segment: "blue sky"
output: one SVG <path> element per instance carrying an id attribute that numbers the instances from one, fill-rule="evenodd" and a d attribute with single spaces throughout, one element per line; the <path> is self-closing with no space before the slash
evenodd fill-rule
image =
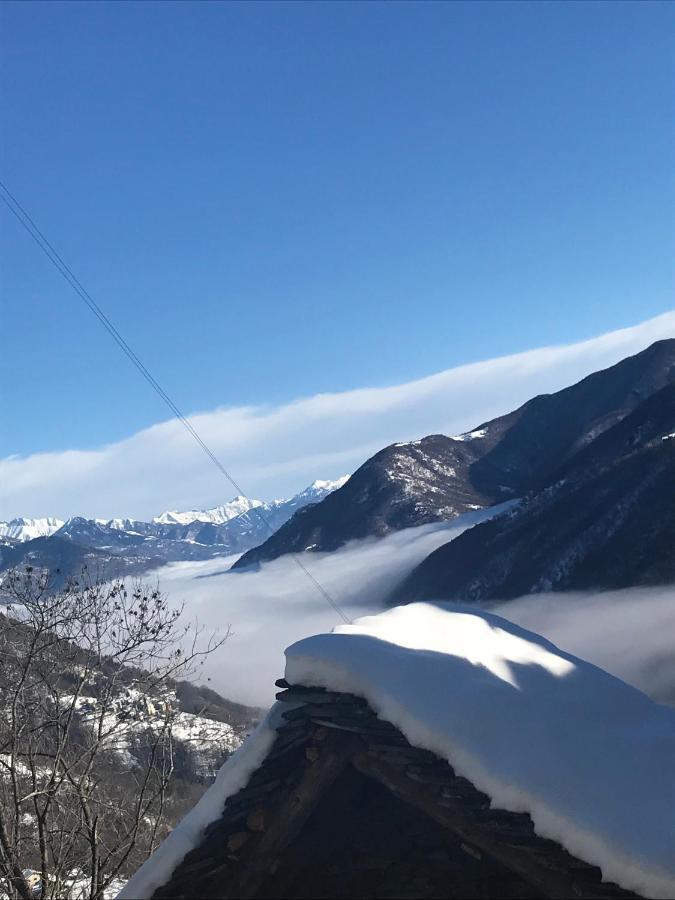
<path id="1" fill-rule="evenodd" d="M 672 308 L 673 167 L 673 4 L 647 3 L 320 3 L 4 3 L 0 9 L 2 176 L 179 405 L 189 412 L 224 406 L 282 404 L 299 396 L 400 383 L 461 364 L 552 343 L 572 342 L 637 322 Z M 0 374 L 3 414 L 0 456 L 90 448 L 119 440 L 166 417 L 163 406 L 6 211 L 0 210 L 2 289 Z"/>

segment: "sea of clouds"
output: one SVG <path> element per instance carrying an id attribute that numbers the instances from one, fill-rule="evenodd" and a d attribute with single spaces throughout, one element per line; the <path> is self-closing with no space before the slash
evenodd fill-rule
<path id="1" fill-rule="evenodd" d="M 227 570 L 236 557 L 222 558 L 204 562 L 171 564 L 153 573 L 174 604 L 186 604 L 185 617 L 197 619 L 207 631 L 232 629 L 232 635 L 208 661 L 203 674 L 211 686 L 230 699 L 265 707 L 275 695 L 274 681 L 284 674 L 284 649 L 302 637 L 330 630 L 341 621 L 290 555 L 262 565 L 260 570 L 233 574 Z M 662 702 L 675 703 L 675 586 L 592 593 L 558 593 L 533 595 L 490 606 L 499 615 L 540 634 L 562 648 L 605 669 Z M 384 538 L 355 541 L 334 553 L 302 554 L 303 562 L 351 619 L 381 610 L 393 588 L 431 552 L 489 514 L 471 513 L 450 523 L 422 526 L 394 533 Z"/>
<path id="2" fill-rule="evenodd" d="M 228 572 L 236 556 L 193 563 L 174 563 L 151 573 L 175 605 L 185 604 L 185 619 L 196 619 L 207 633 L 232 631 L 225 644 L 209 658 L 204 670 L 211 686 L 230 699 L 255 705 L 268 706 L 275 693 L 274 681 L 284 675 L 285 647 L 308 635 L 328 631 L 342 621 L 291 556 L 287 555 L 262 565 L 258 571 Z M 431 552 L 475 522 L 480 514 L 472 513 L 452 523 L 422 526 L 394 533 L 384 538 L 355 541 L 333 553 L 302 553 L 302 562 L 350 619 L 381 609 L 388 594 L 399 581 Z"/>

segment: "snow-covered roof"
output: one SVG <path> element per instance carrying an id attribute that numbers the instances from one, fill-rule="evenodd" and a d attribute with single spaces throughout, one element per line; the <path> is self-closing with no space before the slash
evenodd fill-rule
<path id="1" fill-rule="evenodd" d="M 571 854 L 600 867 L 604 877 L 648 897 L 675 897 L 675 709 L 656 704 L 640 692 L 594 666 L 562 651 L 541 637 L 489 613 L 456 606 L 420 603 L 397 608 L 298 642 L 287 650 L 286 678 L 289 683 L 320 687 L 364 697 L 380 718 L 394 724 L 412 745 L 434 752 L 491 798 L 494 807 L 530 814 L 538 834 L 561 843 Z M 277 703 L 257 731 L 223 767 L 214 786 L 130 882 L 120 897 L 147 897 L 166 880 L 183 856 L 199 842 L 204 827 L 221 814 L 225 800 L 244 786 L 270 750 L 281 718 Z"/>

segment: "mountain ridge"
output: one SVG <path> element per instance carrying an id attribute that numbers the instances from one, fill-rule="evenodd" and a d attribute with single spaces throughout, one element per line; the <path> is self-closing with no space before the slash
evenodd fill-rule
<path id="1" fill-rule="evenodd" d="M 135 575 L 173 561 L 206 559 L 240 553 L 262 541 L 296 512 L 309 504 L 318 502 L 346 480 L 348 475 L 334 481 L 318 480 L 287 500 L 277 500 L 267 503 L 240 498 L 215 509 L 220 510 L 228 506 L 231 512 L 238 506 L 245 510 L 220 523 L 212 521 L 206 516 L 191 518 L 193 511 L 179 514 L 190 519 L 185 522 L 165 522 L 122 519 L 101 520 L 74 516 L 49 533 L 22 540 L 7 537 L 0 541 L 0 571 L 22 564 L 59 570 L 59 581 L 78 573 L 84 566 L 105 572 L 106 576 Z"/>
<path id="2" fill-rule="evenodd" d="M 451 437 L 434 434 L 416 441 L 389 445 L 365 462 L 342 488 L 311 508 L 297 514 L 261 545 L 248 551 L 234 564 L 233 570 L 242 570 L 290 552 L 333 551 L 351 539 L 383 535 L 393 530 L 449 519 L 475 508 L 492 505 L 540 489 L 553 472 L 580 449 L 623 418 L 649 396 L 675 379 L 675 339 L 667 339 L 557 392 L 536 396 L 515 410 L 477 426 L 469 432 Z"/>
<path id="3" fill-rule="evenodd" d="M 675 505 L 672 494 L 675 483 L 675 383 L 671 383 L 646 399 L 632 412 L 581 449 L 560 468 L 545 487 L 499 519 L 476 526 L 430 554 L 390 596 L 391 604 L 418 600 L 450 600 L 466 602 L 505 600 L 530 593 L 567 590 L 598 590 L 675 582 Z"/>

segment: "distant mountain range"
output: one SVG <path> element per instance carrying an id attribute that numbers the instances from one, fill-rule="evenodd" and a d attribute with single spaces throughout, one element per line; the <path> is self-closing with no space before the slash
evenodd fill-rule
<path id="1" fill-rule="evenodd" d="M 561 467 L 637 408 L 646 399 L 675 380 L 675 340 L 663 340 L 607 369 L 593 374 L 574 385 L 554 394 L 537 396 L 513 412 L 480 425 L 468 433 L 452 437 L 434 435 L 413 442 L 388 446 L 363 464 L 344 485 L 317 504 L 300 511 L 261 545 L 245 553 L 232 568 L 240 570 L 290 552 L 335 550 L 349 540 L 456 517 L 462 513 L 509 499 L 525 497 L 546 487 Z"/>
<path id="2" fill-rule="evenodd" d="M 36 518 L 19 517 L 6 522 L 0 522 L 0 541 L 24 541 L 51 535 L 64 525 L 64 521 L 54 517 Z"/>
<path id="3" fill-rule="evenodd" d="M 291 499 L 266 502 L 240 497 L 213 509 L 182 512 L 168 511 L 148 522 L 131 519 L 102 520 L 73 517 L 64 522 L 54 518 L 36 519 L 16 519 L 0 524 L 0 571 L 19 565 L 29 565 L 59 570 L 62 579 L 78 573 L 84 567 L 102 572 L 110 577 L 143 572 L 172 561 L 205 559 L 239 553 L 257 545 L 303 507 L 320 501 L 347 481 L 346 476 L 335 481 L 317 481 Z"/>
<path id="4" fill-rule="evenodd" d="M 231 501 L 223 505 L 208 510 L 174 511 L 166 511 L 151 521 L 156 524 L 174 524 L 187 525 L 197 521 L 220 525 L 257 507 L 265 506 L 263 501 L 237 496 Z M 312 485 L 309 490 L 315 487 Z"/>

